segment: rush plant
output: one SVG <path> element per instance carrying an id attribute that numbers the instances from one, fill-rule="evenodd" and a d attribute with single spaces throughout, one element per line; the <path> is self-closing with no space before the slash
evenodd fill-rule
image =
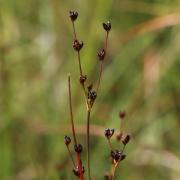
<path id="1" fill-rule="evenodd" d="M 70 149 L 71 139 L 68 135 L 64 137 L 64 142 L 66 146 L 70 156 L 73 166 L 73 171 L 74 175 L 78 177 L 80 180 L 84 180 L 86 176 L 88 180 L 92 180 L 91 174 L 90 141 L 90 121 L 92 109 L 95 102 L 99 94 L 99 89 L 101 82 L 104 61 L 107 56 L 109 34 L 111 29 L 111 22 L 102 23 L 102 28 L 105 32 L 105 39 L 103 47 L 97 54 L 97 57 L 99 61 L 99 73 L 96 86 L 94 86 L 91 84 L 87 84 L 87 75 L 84 74 L 81 63 L 81 55 L 80 53 L 84 45 L 83 41 L 80 41 L 78 38 L 75 26 L 75 22 L 78 17 L 78 12 L 74 11 L 70 11 L 69 14 L 73 29 L 73 37 L 74 35 L 73 43 L 73 47 L 77 55 L 79 70 L 79 80 L 84 95 L 86 106 L 87 119 L 86 124 L 86 145 L 87 153 L 86 151 L 87 156 L 86 169 L 84 166 L 84 164 L 81 159 L 81 155 L 83 151 L 83 146 L 79 142 L 76 136 L 76 132 L 74 124 L 74 120 L 72 103 L 71 92 L 71 78 L 68 74 L 68 84 L 69 104 L 69 108 L 71 124 L 72 129 L 73 141 L 74 150 L 76 155 L 76 162 Z M 123 146 L 122 149 L 114 149 L 111 143 L 111 139 L 115 132 L 115 129 L 106 128 L 104 134 L 106 139 L 107 139 L 110 150 L 111 164 L 112 168 L 109 172 L 105 174 L 104 179 L 111 180 L 115 179 L 115 173 L 118 166 L 121 161 L 125 159 L 126 155 L 124 153 L 125 147 L 127 143 L 128 143 L 130 139 L 130 135 L 122 132 L 122 128 L 117 134 L 117 141 L 122 143 Z M 118 113 L 122 123 L 126 115 L 125 111 Z M 87 175 L 85 175 L 85 169 L 86 171 Z"/>

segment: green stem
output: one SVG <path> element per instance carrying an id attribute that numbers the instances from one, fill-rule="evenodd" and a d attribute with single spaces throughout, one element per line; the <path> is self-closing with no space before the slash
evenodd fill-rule
<path id="1" fill-rule="evenodd" d="M 87 112 L 87 168 L 88 176 L 88 180 L 90 180 L 90 147 L 89 149 L 90 145 L 90 135 L 89 131 L 90 127 L 90 115 L 91 111 L 89 109 Z"/>

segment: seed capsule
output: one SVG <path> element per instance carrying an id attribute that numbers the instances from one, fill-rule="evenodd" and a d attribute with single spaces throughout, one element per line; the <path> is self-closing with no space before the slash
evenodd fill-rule
<path id="1" fill-rule="evenodd" d="M 74 150 L 78 153 L 80 154 L 83 150 L 83 148 L 81 144 L 75 144 L 74 146 Z"/>
<path id="2" fill-rule="evenodd" d="M 74 11 L 69 11 L 69 15 L 71 19 L 71 21 L 75 21 L 76 20 L 78 16 L 78 12 Z"/>
<path id="3" fill-rule="evenodd" d="M 105 57 L 106 53 L 107 52 L 103 49 L 99 52 L 98 53 L 98 57 L 100 61 L 103 61 Z"/>
<path id="4" fill-rule="evenodd" d="M 64 143 L 68 146 L 71 142 L 71 138 L 69 136 L 65 136 L 64 139 Z"/>
<path id="5" fill-rule="evenodd" d="M 74 40 L 73 45 L 74 50 L 79 51 L 81 50 L 84 44 L 83 43 L 82 41 L 81 43 L 77 40 L 78 39 Z"/>
<path id="6" fill-rule="evenodd" d="M 114 129 L 110 129 L 109 128 L 105 129 L 105 132 L 104 133 L 107 139 L 110 139 L 113 135 L 115 130 Z"/>
<path id="7" fill-rule="evenodd" d="M 85 74 L 84 76 L 80 76 L 79 80 L 82 85 L 85 81 L 86 81 L 87 77 Z"/>
<path id="8" fill-rule="evenodd" d="M 98 94 L 94 91 L 90 91 L 89 93 L 88 91 L 88 99 L 89 99 L 93 101 L 96 99 L 97 95 Z"/>
<path id="9" fill-rule="evenodd" d="M 126 112 L 124 111 L 120 111 L 119 113 L 119 117 L 122 119 L 126 116 Z"/>
<path id="10" fill-rule="evenodd" d="M 124 134 L 121 139 L 122 143 L 125 145 L 129 142 L 131 137 L 130 134 Z"/>
<path id="11" fill-rule="evenodd" d="M 115 162 L 116 163 L 120 160 L 122 155 L 122 151 L 116 150 L 115 151 L 111 151 L 111 156 L 112 158 Z"/>
<path id="12" fill-rule="evenodd" d="M 126 157 L 126 155 L 124 154 L 122 154 L 120 160 L 121 161 L 125 159 Z"/>
<path id="13" fill-rule="evenodd" d="M 118 133 L 116 137 L 118 142 L 119 141 L 122 139 L 123 133 L 121 132 L 119 133 Z"/>
<path id="14" fill-rule="evenodd" d="M 111 23 L 108 21 L 107 23 L 103 23 L 103 27 L 108 33 L 111 29 Z"/>

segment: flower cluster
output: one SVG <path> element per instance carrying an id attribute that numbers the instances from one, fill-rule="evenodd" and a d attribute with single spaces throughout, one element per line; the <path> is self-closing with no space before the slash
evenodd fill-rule
<path id="1" fill-rule="evenodd" d="M 128 133 L 123 133 L 121 127 L 119 133 L 117 133 L 116 138 L 117 141 L 122 143 L 122 149 L 115 149 L 113 148 L 111 143 L 111 139 L 115 132 L 115 130 L 113 129 L 107 128 L 106 130 L 105 128 L 104 134 L 106 138 L 108 141 L 109 146 L 110 150 L 110 155 L 112 162 L 111 160 L 112 168 L 112 172 L 106 173 L 104 177 L 107 180 L 113 180 L 115 176 L 115 173 L 116 169 L 120 162 L 126 158 L 126 154 L 124 154 L 124 151 L 126 146 L 129 142 L 131 138 L 131 135 Z M 122 128 L 122 122 L 126 115 L 125 111 L 121 111 L 119 114 L 119 115 L 121 122 L 121 126 Z"/>
<path id="2" fill-rule="evenodd" d="M 80 84 L 82 87 L 86 103 L 87 115 L 87 122 L 86 126 L 87 126 L 86 140 L 87 144 L 86 143 L 87 155 L 87 164 L 86 168 L 87 176 L 88 180 L 93 179 L 91 178 L 90 167 L 90 117 L 92 109 L 93 106 L 98 96 L 98 92 L 100 85 L 103 68 L 103 64 L 107 54 L 108 39 L 109 33 L 111 29 L 111 24 L 109 21 L 105 23 L 102 23 L 102 27 L 104 30 L 106 34 L 105 41 L 103 46 L 99 51 L 97 54 L 97 57 L 99 61 L 100 68 L 96 86 L 95 87 L 91 84 L 86 84 L 87 82 L 87 75 L 84 74 L 81 63 L 81 58 L 80 53 L 84 46 L 84 43 L 78 39 L 75 26 L 75 21 L 77 20 L 78 16 L 78 12 L 74 11 L 70 11 L 69 14 L 70 19 L 72 23 L 73 28 L 73 32 L 74 38 L 72 46 L 75 51 L 77 54 L 78 63 L 79 67 L 79 74 L 80 72 L 79 80 Z M 70 148 L 69 148 L 72 142 L 70 137 L 69 136 L 65 136 L 64 138 L 64 142 L 67 148 L 73 164 L 73 170 L 72 170 L 75 176 L 76 176 L 81 180 L 85 179 L 84 178 L 85 169 L 84 167 L 81 159 L 81 155 L 83 151 L 83 147 L 78 141 L 76 137 L 76 133 L 74 125 L 74 121 L 72 105 L 71 94 L 71 90 L 70 75 L 68 78 L 69 101 L 70 116 L 72 129 L 74 148 L 74 152 L 76 156 L 77 161 L 75 162 L 72 154 Z M 107 128 L 104 133 L 104 134 L 107 139 L 109 143 L 110 149 L 110 156 L 112 159 L 112 164 L 114 168 L 114 172 L 110 173 L 107 175 L 105 175 L 105 179 L 114 179 L 115 170 L 120 161 L 122 161 L 126 156 L 124 153 L 125 145 L 129 142 L 130 138 L 130 134 L 125 134 L 121 132 L 117 134 L 117 140 L 122 142 L 123 144 L 123 149 L 113 149 L 111 143 L 111 139 L 115 133 L 115 129 L 111 129 Z M 120 112 L 119 115 L 122 120 L 125 116 L 125 112 Z"/>

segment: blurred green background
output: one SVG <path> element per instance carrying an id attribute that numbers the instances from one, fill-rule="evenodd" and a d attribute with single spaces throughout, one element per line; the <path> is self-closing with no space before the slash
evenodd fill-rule
<path id="1" fill-rule="evenodd" d="M 127 115 L 123 128 L 124 132 L 132 132 L 133 138 L 126 150 L 127 158 L 119 166 L 117 172 L 117 179 L 132 180 L 180 180 L 180 93 L 179 71 L 180 67 L 180 0 L 174 0 L 105 0 L 93 0 L 89 1 L 81 0 L 0 0 L 0 180 L 63 179 L 75 179 L 72 173 L 72 165 L 63 141 L 64 134 L 72 135 L 69 126 L 69 117 L 67 83 L 67 76 L 70 71 L 72 78 L 72 89 L 74 113 L 79 141 L 85 145 L 85 129 L 86 115 L 82 90 L 78 82 L 79 74 L 76 54 L 72 47 L 73 33 L 68 11 L 74 9 L 80 13 L 76 24 L 78 36 L 85 44 L 81 54 L 83 70 L 88 76 L 90 82 L 96 82 L 98 75 L 98 68 L 97 51 L 101 48 L 105 35 L 101 23 L 110 20 L 112 24 L 112 29 L 109 36 L 108 57 L 105 63 L 102 81 L 97 101 L 93 109 L 91 123 L 94 127 L 91 138 L 91 158 L 92 176 L 102 180 L 105 172 L 109 170 L 110 164 L 108 159 L 109 151 L 106 139 L 103 136 L 103 129 L 107 127 L 119 129 L 118 111 L 126 109 Z M 86 148 L 83 154 L 83 163 L 86 159 Z M 117 143 L 113 140 L 113 146 L 118 147 Z"/>

